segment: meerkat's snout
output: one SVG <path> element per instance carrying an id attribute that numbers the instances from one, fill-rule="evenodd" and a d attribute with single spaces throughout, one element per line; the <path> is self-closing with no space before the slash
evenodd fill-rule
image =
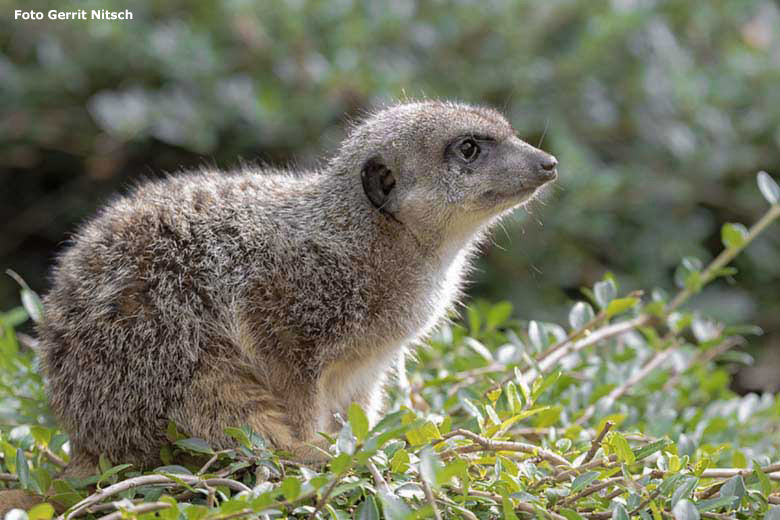
<path id="1" fill-rule="evenodd" d="M 525 167 L 520 170 L 523 171 L 523 183 L 530 188 L 537 188 L 549 182 L 554 181 L 557 177 L 557 171 L 558 161 L 556 157 L 544 151 L 534 147 L 522 141 L 518 140 L 520 144 L 520 151 L 521 161 Z"/>

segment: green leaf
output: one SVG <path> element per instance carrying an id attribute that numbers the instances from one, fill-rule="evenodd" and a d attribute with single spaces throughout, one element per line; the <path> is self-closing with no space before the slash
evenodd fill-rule
<path id="1" fill-rule="evenodd" d="M 543 407 L 536 416 L 535 421 L 535 426 L 541 428 L 545 428 L 557 423 L 564 408 L 560 405 L 555 405 L 553 406 Z"/>
<path id="2" fill-rule="evenodd" d="M 746 490 L 744 481 L 741 475 L 734 475 L 725 482 L 720 489 L 719 496 L 722 497 L 734 497 L 733 503 L 734 507 L 737 507 L 746 494 Z"/>
<path id="3" fill-rule="evenodd" d="M 205 506 L 190 504 L 188 504 L 185 510 L 187 520 L 200 520 L 206 517 L 209 513 L 209 509 Z M 246 505 L 243 506 L 246 507 Z"/>
<path id="4" fill-rule="evenodd" d="M 544 325 L 536 321 L 532 320 L 529 324 L 528 331 L 528 336 L 532 344 L 536 351 L 542 351 L 549 345 L 548 336 Z"/>
<path id="5" fill-rule="evenodd" d="M 37 444 L 42 445 L 48 445 L 51 439 L 53 430 L 39 426 L 31 426 L 30 431 Z"/>
<path id="6" fill-rule="evenodd" d="M 359 507 L 357 513 L 357 520 L 380 520 L 379 511 L 375 498 L 369 495 Z"/>
<path id="7" fill-rule="evenodd" d="M 169 442 L 173 443 L 178 440 L 184 437 L 179 433 L 176 425 L 174 421 L 169 421 L 167 427 L 166 432 L 166 436 Z"/>
<path id="8" fill-rule="evenodd" d="M 348 418 L 353 432 L 359 443 L 366 439 L 369 429 L 369 423 L 366 415 L 360 405 L 354 402 L 350 404 L 348 411 Z"/>
<path id="9" fill-rule="evenodd" d="M 780 506 L 770 506 L 763 520 L 780 520 Z"/>
<path id="10" fill-rule="evenodd" d="M 101 453 L 98 460 L 98 467 L 101 472 L 105 472 L 113 466 L 111 462 L 107 457 L 106 455 Z"/>
<path id="11" fill-rule="evenodd" d="M 481 328 L 481 317 L 476 307 L 470 306 L 467 310 L 468 319 L 469 323 L 469 329 L 471 336 L 478 336 L 479 332 Z"/>
<path id="12" fill-rule="evenodd" d="M 392 520 L 405 520 L 410 516 L 411 512 L 402 499 L 395 495 L 385 492 L 380 491 L 379 495 L 385 519 Z"/>
<path id="13" fill-rule="evenodd" d="M 470 337 L 464 338 L 464 344 L 489 363 L 493 361 L 493 357 L 492 353 L 484 344 L 477 340 Z"/>
<path id="14" fill-rule="evenodd" d="M 593 482 L 597 478 L 599 477 L 600 473 L 596 471 L 590 471 L 577 476 L 571 485 L 571 492 L 575 493 L 583 489 Z"/>
<path id="15" fill-rule="evenodd" d="M 281 482 L 280 489 L 285 498 L 289 501 L 295 500 L 300 494 L 301 488 L 301 482 L 296 478 L 292 476 L 288 476 Z"/>
<path id="16" fill-rule="evenodd" d="M 248 434 L 241 428 L 231 427 L 224 428 L 224 432 L 245 447 L 250 450 L 252 449 L 252 444 Z"/>
<path id="17" fill-rule="evenodd" d="M 701 512 L 705 512 L 713 510 L 720 509 L 727 506 L 730 508 L 733 502 L 733 497 L 720 497 L 716 498 L 707 500 L 703 500 L 696 503 L 697 509 Z"/>
<path id="18" fill-rule="evenodd" d="M 511 499 L 507 496 L 503 494 L 502 499 L 503 518 L 510 520 L 517 520 L 517 517 L 514 511 L 514 508 L 512 504 Z"/>
<path id="19" fill-rule="evenodd" d="M 623 298 L 614 299 L 608 303 L 606 310 L 606 316 L 609 318 L 627 311 L 632 308 L 635 307 L 639 300 L 640 299 L 632 297 Z"/>
<path id="20" fill-rule="evenodd" d="M 54 509 L 52 505 L 46 502 L 38 504 L 28 511 L 27 516 L 28 520 L 50 520 L 54 515 Z"/>
<path id="21" fill-rule="evenodd" d="M 557 369 L 542 379 L 538 378 L 533 381 L 531 395 L 531 402 L 534 402 L 546 390 L 558 381 L 562 373 L 561 369 Z"/>
<path id="22" fill-rule="evenodd" d="M 629 520 L 629 516 L 627 511 L 624 505 L 616 501 L 612 514 L 611 519 L 614 520 Z"/>
<path id="23" fill-rule="evenodd" d="M 525 404 L 529 406 L 533 404 L 533 400 L 531 396 L 531 391 L 521 371 L 516 367 L 515 367 L 514 371 L 516 380 Z M 537 364 L 534 368 L 538 372 L 536 373 L 541 373 L 539 368 Z"/>
<path id="24" fill-rule="evenodd" d="M 331 460 L 331 471 L 336 474 L 340 474 L 341 473 L 348 468 L 351 463 L 352 458 L 349 454 L 345 453 L 341 453 L 337 456 Z"/>
<path id="25" fill-rule="evenodd" d="M 744 245 L 749 232 L 746 227 L 739 223 L 726 223 L 722 226 L 721 233 L 721 237 L 724 247 L 728 249 L 738 248 Z"/>
<path id="26" fill-rule="evenodd" d="M 197 438 L 188 438 L 182 439 L 176 441 L 174 445 L 192 452 L 206 454 L 214 454 L 213 450 L 208 444 L 205 440 Z"/>
<path id="27" fill-rule="evenodd" d="M 560 514 L 568 520 L 584 520 L 584 518 L 575 511 L 571 509 L 563 508 L 559 511 Z"/>
<path id="28" fill-rule="evenodd" d="M 399 473 L 405 473 L 409 466 L 410 458 L 408 452 L 404 449 L 398 449 L 393 455 L 390 461 L 390 468 L 392 472 Z"/>
<path id="29" fill-rule="evenodd" d="M 572 329 L 577 330 L 581 329 L 595 317 L 593 309 L 588 303 L 579 301 L 571 308 L 569 315 L 569 322 Z"/>
<path id="30" fill-rule="evenodd" d="M 617 456 L 619 461 L 628 464 L 632 464 L 635 462 L 636 458 L 626 438 L 620 432 L 610 432 L 602 444 L 604 446 L 607 453 L 613 453 Z"/>
<path id="31" fill-rule="evenodd" d="M 486 326 L 487 330 L 492 330 L 507 321 L 511 315 L 512 311 L 512 304 L 509 302 L 501 302 L 492 306 L 488 312 L 486 322 Z"/>
<path id="32" fill-rule="evenodd" d="M 656 441 L 649 443 L 639 448 L 634 451 L 635 459 L 640 460 L 654 453 L 663 449 L 672 443 L 669 439 L 661 439 Z"/>
<path id="33" fill-rule="evenodd" d="M 440 439 L 441 435 L 435 423 L 431 421 L 424 421 L 419 427 L 413 428 L 406 432 L 406 437 L 410 444 L 414 446 L 418 446 L 429 443 L 433 440 Z"/>
<path id="34" fill-rule="evenodd" d="M 521 410 L 522 410 L 522 402 L 518 394 L 516 386 L 513 382 L 509 381 L 506 386 L 506 392 L 507 400 L 511 413 L 515 414 Z"/>
<path id="35" fill-rule="evenodd" d="M 692 502 L 686 499 L 682 499 L 675 504 L 672 511 L 675 520 L 700 520 L 700 513 Z"/>
<path id="36" fill-rule="evenodd" d="M 30 489 L 30 474 L 29 467 L 22 448 L 17 448 L 15 464 L 16 464 L 16 472 L 20 485 L 24 489 Z"/>
<path id="37" fill-rule="evenodd" d="M 22 304 L 30 317 L 36 324 L 41 322 L 43 314 L 43 306 L 39 297 L 34 291 L 27 289 L 23 289 L 21 292 L 21 298 Z"/>
<path id="38" fill-rule="evenodd" d="M 759 189 L 766 200 L 773 205 L 780 203 L 780 187 L 772 177 L 766 171 L 760 171 L 757 175 L 757 182 Z"/>
<path id="39" fill-rule="evenodd" d="M 594 293 L 597 304 L 604 310 L 615 297 L 617 293 L 617 289 L 613 280 L 612 279 L 608 279 L 596 283 L 594 286 Z"/>
<path id="40" fill-rule="evenodd" d="M 438 480 L 437 476 L 443 467 L 437 455 L 430 447 L 427 447 L 420 452 L 419 474 L 423 479 L 434 487 L 438 487 Z"/>
<path id="41" fill-rule="evenodd" d="M 126 469 L 132 466 L 132 464 L 122 464 L 110 468 L 103 472 L 100 477 L 100 482 L 106 481 L 108 479 L 112 476 L 117 474 Z"/>
<path id="42" fill-rule="evenodd" d="M 465 481 L 468 477 L 468 464 L 462 459 L 456 458 L 453 460 L 437 473 L 437 484 L 442 485 L 447 483 L 454 477 L 459 477 Z"/>
<path id="43" fill-rule="evenodd" d="M 759 463 L 754 460 L 753 463 L 754 468 L 754 472 L 753 472 L 757 479 L 761 488 L 762 494 L 767 497 L 771 492 L 771 483 L 767 475 L 763 471 Z"/>
<path id="44" fill-rule="evenodd" d="M 671 502 L 672 508 L 682 499 L 689 497 L 697 485 L 698 483 L 698 478 L 691 476 L 686 476 L 681 479 L 679 484 L 672 495 Z"/>

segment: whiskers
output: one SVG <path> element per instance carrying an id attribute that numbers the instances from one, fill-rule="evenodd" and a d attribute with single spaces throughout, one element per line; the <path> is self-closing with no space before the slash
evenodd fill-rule
<path id="1" fill-rule="evenodd" d="M 542 145 L 547 133 L 549 126 L 550 121 L 549 117 L 548 117 L 545 122 L 545 126 L 542 134 L 540 138 L 539 142 L 536 147 L 540 149 Z"/>

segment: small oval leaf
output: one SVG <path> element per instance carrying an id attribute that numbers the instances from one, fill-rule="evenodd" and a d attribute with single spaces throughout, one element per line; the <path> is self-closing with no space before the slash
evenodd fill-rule
<path id="1" fill-rule="evenodd" d="M 594 293 L 596 301 L 601 309 L 606 308 L 609 303 L 614 299 L 617 293 L 617 289 L 612 279 L 608 279 L 596 283 L 594 286 Z"/>
<path id="2" fill-rule="evenodd" d="M 721 235 L 722 242 L 725 248 L 732 249 L 742 247 L 745 243 L 748 233 L 748 229 L 743 225 L 739 223 L 727 223 L 722 226 Z"/>
<path id="3" fill-rule="evenodd" d="M 580 301 L 573 306 L 569 314 L 569 322 L 572 328 L 576 330 L 582 329 L 587 323 L 593 319 L 595 315 L 593 309 L 588 303 Z"/>
<path id="4" fill-rule="evenodd" d="M 757 182 L 759 189 L 764 197 L 769 203 L 774 205 L 780 203 L 780 187 L 774 179 L 765 171 L 760 171 L 757 175 Z"/>
<path id="5" fill-rule="evenodd" d="M 682 499 L 675 505 L 672 512 L 675 520 L 700 520 L 700 514 L 695 505 L 690 501 L 686 499 Z"/>
<path id="6" fill-rule="evenodd" d="M 212 448 L 208 444 L 205 440 L 197 438 L 188 438 L 184 439 L 176 440 L 175 445 L 179 447 L 187 450 L 193 452 L 207 454 L 213 454 L 214 452 Z"/>

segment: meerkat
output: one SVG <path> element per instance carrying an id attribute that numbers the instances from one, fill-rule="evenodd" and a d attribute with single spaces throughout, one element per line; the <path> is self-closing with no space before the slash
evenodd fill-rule
<path id="1" fill-rule="evenodd" d="M 335 416 L 357 401 L 374 423 L 381 410 L 382 387 L 404 349 L 426 337 L 457 300 L 465 272 L 481 237 L 504 215 L 532 198 L 540 188 L 557 177 L 556 158 L 520 140 L 506 119 L 495 110 L 462 104 L 427 101 L 401 104 L 377 112 L 353 127 L 333 157 L 317 170 L 299 172 L 249 168 L 230 173 L 210 170 L 181 174 L 140 185 L 130 194 L 113 201 L 81 229 L 55 264 L 52 289 L 44 299 L 44 318 L 39 328 L 41 362 L 52 410 L 72 440 L 71 473 L 91 472 L 101 452 L 114 462 L 130 462 L 141 468 L 157 464 L 169 420 L 186 434 L 207 440 L 217 450 L 234 445 L 223 429 L 247 424 L 275 448 L 293 453 L 299 460 L 321 460 L 324 442 L 317 432 L 337 432 Z"/>

